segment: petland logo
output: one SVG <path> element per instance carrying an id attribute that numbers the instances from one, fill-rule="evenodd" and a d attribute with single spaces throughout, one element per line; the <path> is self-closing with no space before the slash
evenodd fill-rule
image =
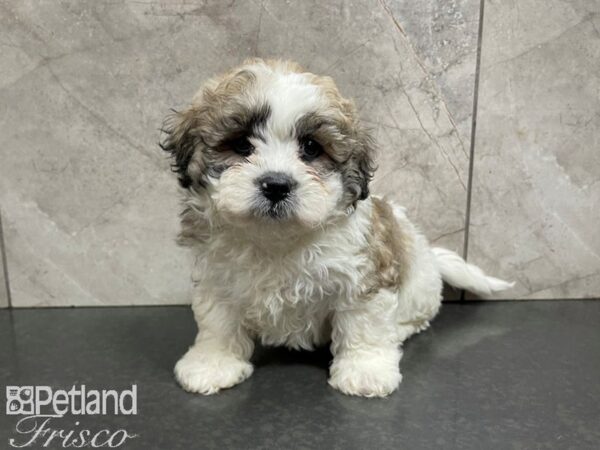
<path id="1" fill-rule="evenodd" d="M 138 436 L 123 429 L 112 431 L 108 429 L 91 430 L 80 426 L 80 420 L 76 420 L 71 428 L 63 429 L 55 428 L 58 420 L 65 420 L 64 415 L 81 416 L 108 415 L 137 415 L 137 385 L 132 385 L 130 389 L 120 391 L 112 390 L 88 390 L 84 384 L 67 390 L 54 390 L 48 386 L 6 386 L 6 415 L 11 416 L 23 416 L 16 423 L 15 430 L 19 437 L 9 439 L 9 445 L 16 448 L 30 447 L 36 444 L 45 448 L 58 446 L 69 447 L 118 448 L 130 439 Z"/>

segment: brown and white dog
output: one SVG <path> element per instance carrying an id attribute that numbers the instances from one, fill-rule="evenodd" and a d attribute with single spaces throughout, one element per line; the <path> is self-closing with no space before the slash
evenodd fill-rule
<path id="1" fill-rule="evenodd" d="M 191 106 L 166 120 L 161 146 L 172 155 L 184 196 L 179 242 L 190 247 L 195 254 L 193 309 L 199 330 L 195 343 L 177 363 L 174 375 L 185 390 L 209 395 L 238 384 L 252 374 L 251 356 L 256 338 L 266 345 L 282 345 L 296 349 L 310 349 L 331 342 L 332 360 L 329 385 L 347 394 L 363 396 L 386 396 L 397 388 L 402 378 L 399 369 L 402 341 L 425 328 L 440 309 L 442 281 L 484 296 L 512 285 L 487 275 L 449 250 L 429 247 L 427 241 L 408 220 L 403 209 L 368 193 L 374 169 L 374 144 L 367 130 L 360 123 L 353 102 L 341 96 L 331 78 L 310 74 L 292 62 L 252 60 L 226 74 L 209 80 L 193 99 Z"/>

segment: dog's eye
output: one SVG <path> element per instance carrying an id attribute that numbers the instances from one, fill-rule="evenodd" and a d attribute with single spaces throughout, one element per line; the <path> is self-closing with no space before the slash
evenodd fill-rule
<path id="1" fill-rule="evenodd" d="M 233 140 L 229 142 L 227 146 L 233 151 L 239 155 L 244 156 L 248 156 L 254 151 L 254 147 L 249 141 L 247 137 L 241 137 Z"/>
<path id="2" fill-rule="evenodd" d="M 312 139 L 308 138 L 300 141 L 301 151 L 301 155 L 302 159 L 309 162 L 315 159 L 320 156 L 323 152 L 323 147 L 319 143 Z"/>

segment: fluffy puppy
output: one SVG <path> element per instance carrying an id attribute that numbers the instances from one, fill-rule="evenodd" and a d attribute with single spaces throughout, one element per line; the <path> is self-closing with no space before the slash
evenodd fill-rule
<path id="1" fill-rule="evenodd" d="M 195 342 L 175 366 L 175 376 L 185 390 L 208 395 L 237 384 L 249 377 L 254 369 L 250 361 L 256 339 L 265 344 L 308 350 L 330 342 L 333 357 L 328 384 L 344 393 L 368 397 L 389 395 L 400 383 L 401 343 L 411 335 L 425 329 L 440 308 L 442 279 L 454 286 L 484 295 L 509 287 L 509 283 L 487 276 L 451 251 L 432 247 L 408 220 L 403 209 L 368 193 L 374 169 L 374 143 L 367 130 L 360 124 L 353 102 L 341 96 L 331 78 L 313 75 L 292 62 L 252 60 L 226 74 L 207 81 L 194 98 L 190 107 L 166 119 L 161 147 L 170 153 L 184 195 L 179 242 L 195 252 L 193 312 L 199 329 Z"/>

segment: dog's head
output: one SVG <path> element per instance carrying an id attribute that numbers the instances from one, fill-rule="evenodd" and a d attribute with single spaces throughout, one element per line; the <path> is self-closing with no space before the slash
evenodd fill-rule
<path id="1" fill-rule="evenodd" d="M 320 226 L 332 217 L 350 210 L 369 195 L 368 185 L 373 173 L 373 145 L 368 133 L 359 122 L 353 103 L 340 95 L 332 79 L 305 72 L 296 64 L 287 62 L 252 60 L 220 77 L 209 80 L 194 98 L 190 107 L 169 117 L 165 123 L 161 147 L 172 155 L 174 169 L 178 175 L 181 186 L 189 191 L 190 195 L 207 196 L 214 211 L 224 220 L 234 225 L 247 226 L 251 223 L 267 223 L 285 224 L 294 229 L 310 229 Z"/>

